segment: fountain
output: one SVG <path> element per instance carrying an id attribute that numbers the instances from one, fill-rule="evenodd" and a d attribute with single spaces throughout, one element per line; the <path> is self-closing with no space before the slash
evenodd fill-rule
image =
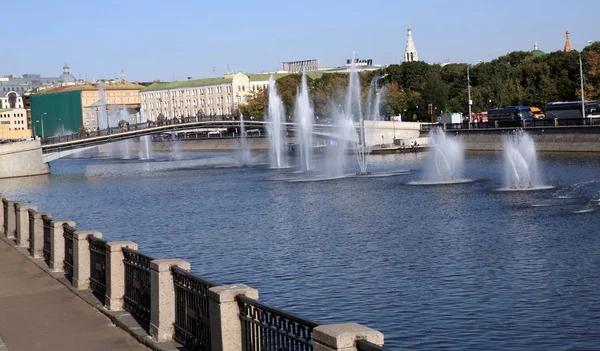
<path id="1" fill-rule="evenodd" d="M 516 129 L 512 134 L 504 136 L 504 157 L 505 179 L 505 188 L 501 190 L 536 190 L 552 188 L 552 187 L 542 185 L 537 163 L 537 156 L 534 142 L 528 133 L 520 129 Z"/>
<path id="2" fill-rule="evenodd" d="M 425 166 L 423 181 L 415 181 L 408 184 L 415 185 L 430 185 L 453 184 L 472 182 L 475 179 L 463 178 L 464 152 L 464 146 L 461 140 L 454 138 L 449 138 L 445 133 L 442 128 L 436 127 L 431 130 L 429 134 L 429 141 L 431 148 L 431 152 Z"/>
<path id="3" fill-rule="evenodd" d="M 269 79 L 268 112 L 267 119 L 269 123 L 268 130 L 269 132 L 270 168 L 287 168 L 287 160 L 284 153 L 285 137 L 283 124 L 285 116 L 283 103 L 278 94 L 276 85 L 272 74 Z"/>
<path id="4" fill-rule="evenodd" d="M 243 115 L 242 113 L 239 114 L 240 128 L 240 135 L 239 154 L 240 152 L 239 165 L 242 166 L 248 166 L 250 161 L 250 153 L 248 145 Z"/>
<path id="5" fill-rule="evenodd" d="M 309 95 L 305 72 L 302 77 L 301 87 L 296 97 L 295 114 L 296 121 L 300 124 L 297 140 L 300 150 L 299 167 L 301 171 L 308 172 L 313 171 L 313 161 L 312 157 L 313 139 L 312 133 L 313 127 L 314 113 L 310 104 Z"/>
<path id="6" fill-rule="evenodd" d="M 145 159 L 147 160 L 152 158 L 151 153 L 151 137 L 150 135 L 146 135 L 139 138 L 138 148 L 139 158 L 141 159 Z M 147 117 L 143 109 L 140 112 L 140 123 L 147 123 Z"/>

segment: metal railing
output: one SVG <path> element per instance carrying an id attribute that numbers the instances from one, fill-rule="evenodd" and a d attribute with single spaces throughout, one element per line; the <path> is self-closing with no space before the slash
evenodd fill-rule
<path id="1" fill-rule="evenodd" d="M 63 226 L 64 248 L 64 252 L 63 269 L 67 278 L 72 282 L 73 272 L 73 247 L 75 228 L 65 223 Z"/>
<path id="2" fill-rule="evenodd" d="M 51 257 L 51 228 L 52 218 L 47 215 L 42 215 L 43 225 L 43 257 L 46 263 L 49 265 Z"/>
<path id="3" fill-rule="evenodd" d="M 106 288 L 106 241 L 96 238 L 92 236 L 88 236 L 89 247 L 90 251 L 90 289 L 104 305 L 105 300 Z"/>
<path id="4" fill-rule="evenodd" d="M 151 301 L 150 295 L 151 281 L 150 262 L 155 258 L 140 253 L 135 250 L 128 248 L 123 248 L 125 268 L 125 282 L 124 309 L 133 315 L 145 321 L 150 321 Z"/>
<path id="5" fill-rule="evenodd" d="M 210 322 L 208 292 L 210 288 L 217 285 L 217 284 L 204 280 L 178 267 L 173 267 L 172 270 L 175 292 L 175 318 L 174 329 L 175 327 L 174 339 L 193 350 L 207 351 L 211 351 Z"/>
<path id="6" fill-rule="evenodd" d="M 366 340 L 358 340 L 356 343 L 356 347 L 357 351 L 388 351 L 390 350 L 382 346 L 377 345 Z"/>
<path id="7" fill-rule="evenodd" d="M 238 295 L 236 298 L 238 302 L 242 327 L 242 350 L 247 351 L 260 351 L 269 350 L 276 351 L 280 350 L 293 351 L 313 351 L 313 330 L 319 323 L 301 318 L 281 310 L 268 306 L 246 296 Z"/>
<path id="8" fill-rule="evenodd" d="M 170 119 L 159 122 L 151 121 L 121 126 L 116 126 L 100 130 L 98 129 L 83 133 L 74 133 L 55 136 L 46 137 L 41 140 L 42 145 L 46 145 L 63 142 L 79 140 L 93 137 L 106 136 L 131 131 L 142 130 L 157 127 L 182 124 L 185 123 L 219 121 L 231 121 L 235 120 L 224 115 L 220 115 L 218 116 L 201 116 L 185 117 Z"/>
<path id="9" fill-rule="evenodd" d="M 32 209 L 28 209 L 29 228 L 29 232 L 30 236 L 29 240 L 30 244 L 28 248 L 29 253 L 33 256 L 34 256 L 34 246 L 33 244 L 35 240 L 35 234 L 34 236 L 35 230 L 35 217 L 36 211 Z"/>

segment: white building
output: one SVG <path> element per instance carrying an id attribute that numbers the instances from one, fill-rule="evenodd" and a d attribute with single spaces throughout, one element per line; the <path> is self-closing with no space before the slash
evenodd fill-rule
<path id="1" fill-rule="evenodd" d="M 210 78 L 162 83 L 162 82 L 152 84 L 140 91 L 141 109 L 148 120 L 154 121 L 161 115 L 168 119 L 201 115 L 209 116 L 220 115 L 231 115 L 239 108 L 240 104 L 244 104 L 252 89 L 248 75 L 241 73 L 228 74 L 221 78 Z M 261 82 L 261 86 L 267 83 Z"/>
<path id="2" fill-rule="evenodd" d="M 14 91 L 9 91 L 9 92 L 0 97 L 0 124 L 7 126 L 7 130 L 28 130 L 29 128 L 27 120 L 27 111 L 24 107 L 23 99 L 19 94 Z"/>
<path id="3" fill-rule="evenodd" d="M 412 36 L 412 31 L 410 27 L 408 27 L 407 32 L 407 40 L 403 61 L 406 62 L 413 62 L 418 61 L 418 55 Z"/>

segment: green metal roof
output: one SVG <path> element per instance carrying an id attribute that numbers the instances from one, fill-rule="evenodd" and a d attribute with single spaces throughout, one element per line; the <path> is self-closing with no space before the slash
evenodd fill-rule
<path id="1" fill-rule="evenodd" d="M 188 87 L 196 87 L 216 85 L 224 84 L 232 82 L 232 78 L 226 78 L 220 77 L 218 78 L 207 78 L 194 80 L 190 80 L 169 82 L 160 82 L 154 83 L 140 90 L 143 91 L 148 91 L 163 90 L 179 88 Z"/>

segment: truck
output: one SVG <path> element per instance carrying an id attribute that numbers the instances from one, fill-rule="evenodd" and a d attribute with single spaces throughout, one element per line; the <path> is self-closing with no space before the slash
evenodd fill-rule
<path id="1" fill-rule="evenodd" d="M 463 114 L 461 113 L 446 113 L 437 117 L 437 123 L 444 124 L 459 124 L 463 122 Z"/>

